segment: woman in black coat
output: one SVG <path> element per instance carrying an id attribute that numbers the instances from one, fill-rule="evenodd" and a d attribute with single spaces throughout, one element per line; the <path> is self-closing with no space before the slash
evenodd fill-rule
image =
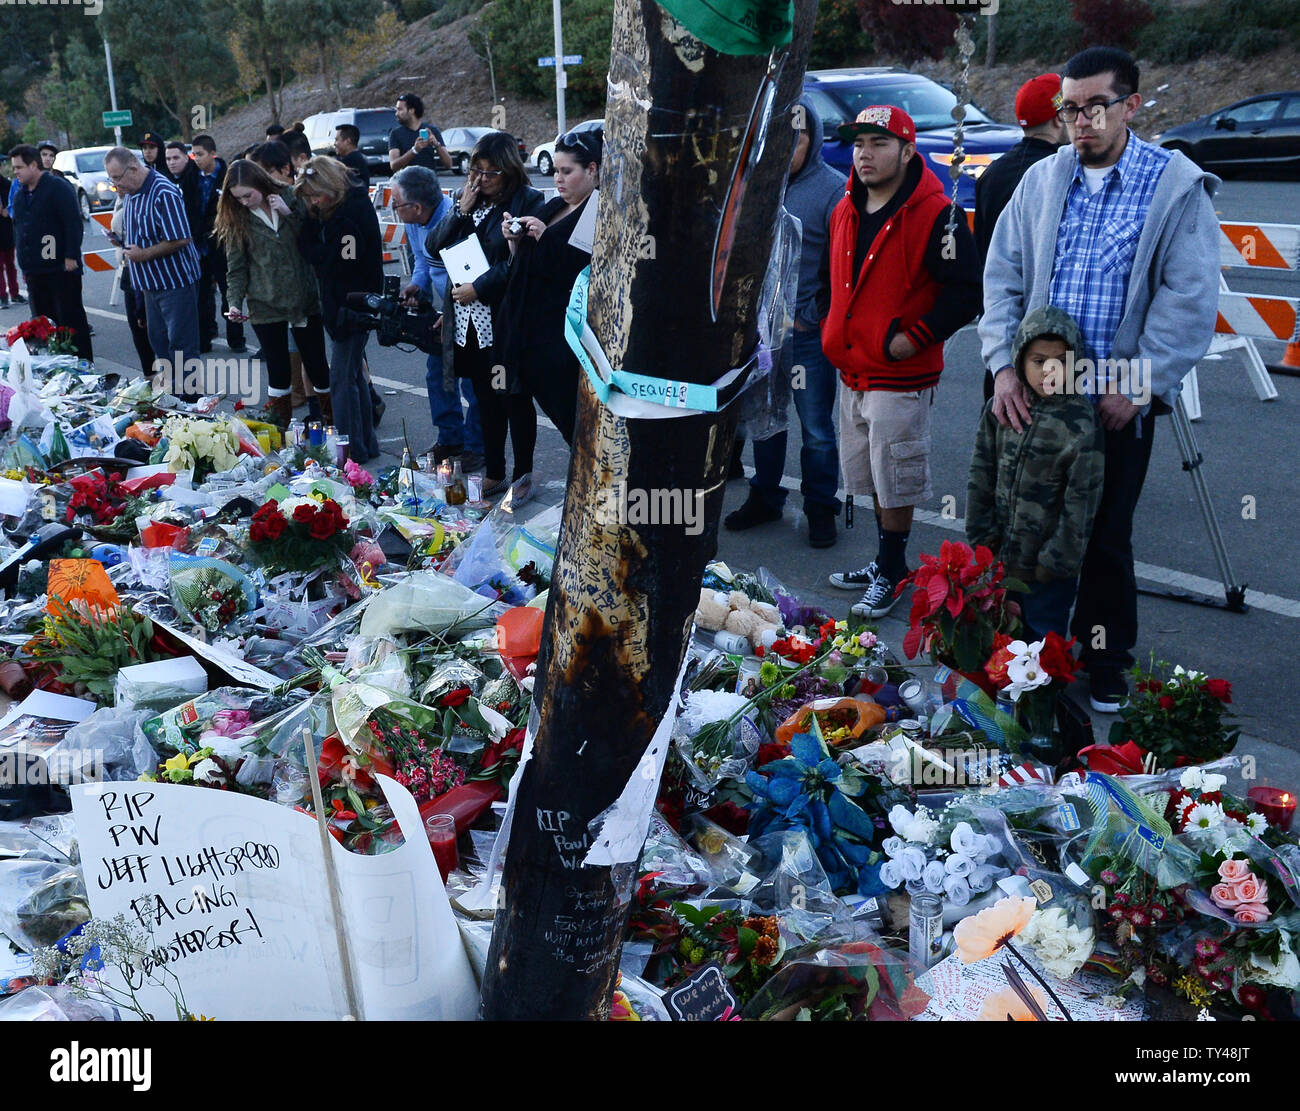
<path id="1" fill-rule="evenodd" d="M 498 346 L 502 341 L 499 309 L 507 284 L 511 253 L 502 226 L 510 217 L 533 216 L 543 208 L 543 194 L 529 186 L 515 138 L 499 130 L 482 137 L 471 152 L 469 182 L 453 196 L 454 207 L 425 242 L 431 260 L 441 251 L 476 235 L 490 268 L 471 282 L 452 284 L 444 318 L 444 374 L 471 379 L 480 408 L 486 471 L 483 494 L 489 498 L 504 493 L 512 485 L 505 472 L 505 438 L 509 431 L 514 455 L 513 480 L 527 480 L 512 497 L 522 502 L 530 489 L 536 434 L 536 414 L 530 394 L 511 391 L 507 376 L 499 371 Z"/>
<path id="2" fill-rule="evenodd" d="M 354 292 L 381 293 L 383 286 L 383 245 L 376 213 L 365 192 L 354 188 L 355 180 L 343 164 L 327 156 L 313 157 L 305 166 L 296 188 L 311 212 L 299 235 L 299 247 L 305 259 L 315 268 L 319 286 L 323 324 L 332 341 L 330 360 L 330 392 L 335 425 L 340 433 L 349 436 L 351 457 L 361 464 L 381 454 L 375 430 L 369 387 L 362 364 L 369 330 L 354 325 L 346 318 L 347 295 Z"/>
<path id="3" fill-rule="evenodd" d="M 513 253 L 507 289 L 497 318 L 502 322 L 501 359 L 513 386 L 533 397 L 570 446 L 576 419 L 579 363 L 564 337 L 564 315 L 576 277 L 590 262 L 590 252 L 569 242 L 589 204 L 595 204 L 603 140 L 600 129 L 567 132 L 556 144 L 554 161 L 557 197 L 546 203 L 536 216 L 522 217 L 518 236 L 503 221 L 503 232 Z"/>

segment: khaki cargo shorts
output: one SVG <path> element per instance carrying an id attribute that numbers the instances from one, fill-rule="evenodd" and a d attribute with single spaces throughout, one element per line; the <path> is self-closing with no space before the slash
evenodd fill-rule
<path id="1" fill-rule="evenodd" d="M 930 419 L 934 389 L 903 393 L 877 390 L 855 391 L 841 386 L 839 393 L 839 450 L 846 494 L 857 497 L 874 495 L 882 508 L 892 509 L 918 505 L 932 498 L 930 459 Z"/>

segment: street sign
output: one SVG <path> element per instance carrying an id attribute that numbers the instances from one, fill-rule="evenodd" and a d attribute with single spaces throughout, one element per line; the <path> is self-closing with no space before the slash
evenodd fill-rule
<path id="1" fill-rule="evenodd" d="M 102 123 L 104 128 L 125 127 L 132 126 L 132 112 L 129 110 L 120 110 L 118 111 L 110 111 L 102 113 Z"/>
<path id="2" fill-rule="evenodd" d="M 583 55 L 563 55 L 563 66 L 572 66 L 582 64 L 583 59 Z M 555 56 L 538 57 L 538 65 L 541 67 L 553 67 L 557 64 Z"/>
<path id="3" fill-rule="evenodd" d="M 556 63 L 555 56 L 547 56 L 545 57 L 538 57 L 538 63 L 539 67 L 554 67 Z"/>

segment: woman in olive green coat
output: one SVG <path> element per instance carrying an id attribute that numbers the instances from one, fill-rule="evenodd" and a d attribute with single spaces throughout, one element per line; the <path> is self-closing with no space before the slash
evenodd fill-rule
<path id="1" fill-rule="evenodd" d="M 292 188 L 278 185 L 261 167 L 242 158 L 230 165 L 224 180 L 214 230 L 227 256 L 229 319 L 249 321 L 259 341 L 268 375 L 268 415 L 278 424 L 286 427 L 292 417 L 291 374 L 288 339 L 290 329 L 302 357 L 304 369 L 315 391 L 325 423 L 332 423 L 329 373 L 316 279 L 297 247 L 297 237 L 306 213 L 305 203 L 295 197 Z M 247 313 L 241 311 L 246 299 Z"/>

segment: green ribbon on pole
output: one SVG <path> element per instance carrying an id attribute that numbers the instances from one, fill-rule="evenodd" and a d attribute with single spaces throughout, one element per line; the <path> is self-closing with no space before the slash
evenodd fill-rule
<path id="1" fill-rule="evenodd" d="M 794 7 L 793 0 L 658 0 L 659 4 L 678 20 L 690 33 L 717 52 L 733 55 L 766 55 L 774 48 L 788 44 L 792 40 Z"/>

